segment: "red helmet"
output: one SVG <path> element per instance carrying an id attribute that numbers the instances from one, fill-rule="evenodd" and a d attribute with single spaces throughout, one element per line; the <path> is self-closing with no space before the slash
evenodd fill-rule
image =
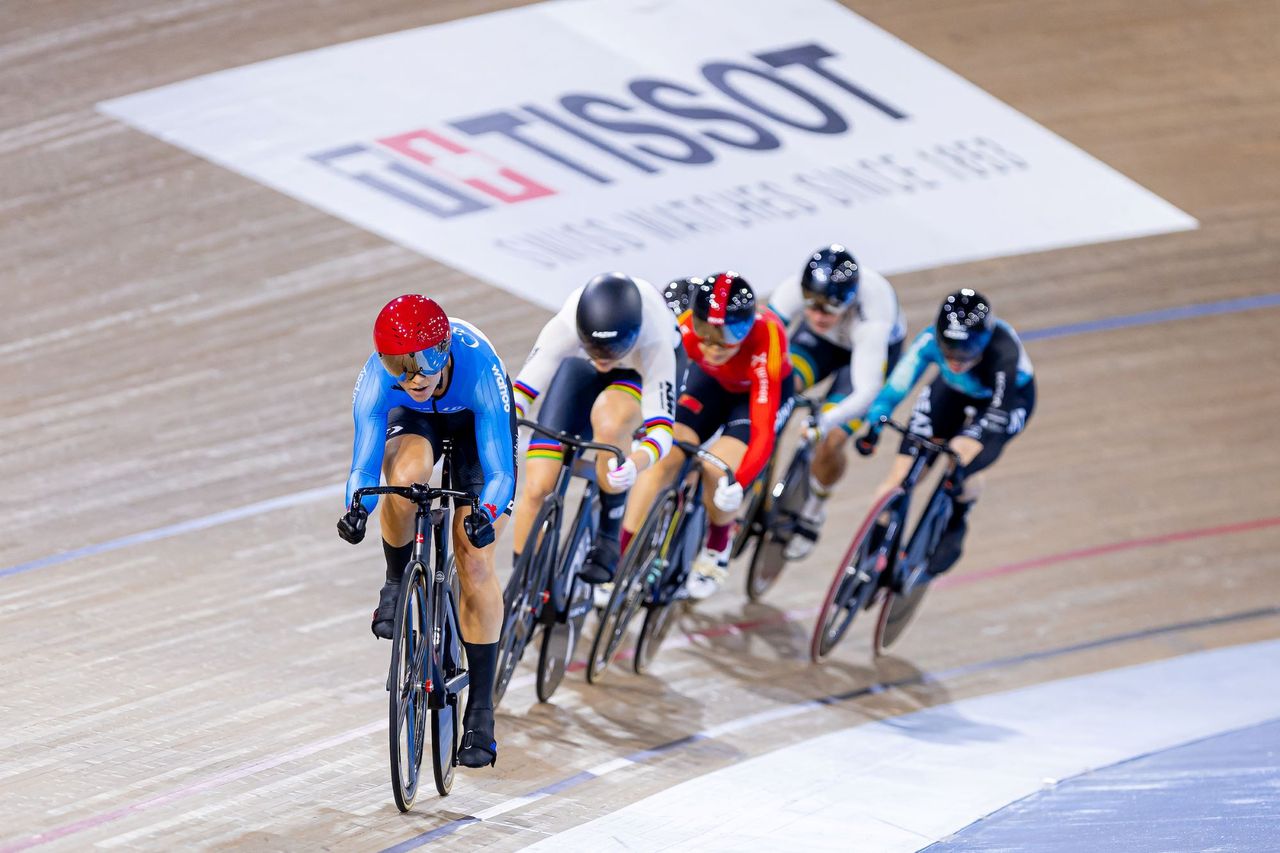
<path id="1" fill-rule="evenodd" d="M 447 361 L 451 336 L 451 327 L 446 314 L 434 300 L 417 294 L 406 294 L 391 301 L 381 310 L 375 322 L 373 336 L 375 348 L 387 372 L 399 380 L 404 380 L 416 374 L 437 374 L 443 369 Z"/>

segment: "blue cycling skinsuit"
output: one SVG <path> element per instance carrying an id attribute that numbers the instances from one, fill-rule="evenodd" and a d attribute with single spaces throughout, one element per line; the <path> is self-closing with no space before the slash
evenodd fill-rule
<path id="1" fill-rule="evenodd" d="M 351 469 L 346 488 L 347 506 L 355 489 L 378 486 L 386 441 L 402 433 L 426 436 L 439 459 L 439 439 L 449 435 L 453 440 L 453 488 L 476 491 L 491 521 L 510 511 L 516 483 L 515 449 L 516 445 L 515 414 L 505 367 L 486 337 L 472 325 L 451 317 L 450 372 L 446 374 L 448 386 L 442 395 L 420 403 L 413 400 L 383 368 L 376 353 L 370 355 L 356 381 L 353 397 L 355 432 Z M 378 500 L 370 495 L 361 502 L 371 512 Z"/>

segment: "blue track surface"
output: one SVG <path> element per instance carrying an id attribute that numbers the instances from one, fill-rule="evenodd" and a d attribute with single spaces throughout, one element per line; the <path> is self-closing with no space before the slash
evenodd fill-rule
<path id="1" fill-rule="evenodd" d="M 931 853 L 994 853 L 998 851 L 1096 851 L 1100 852 L 1280 850 L 1280 719 L 1145 756 L 1079 776 L 1007 807 L 926 849 Z"/>

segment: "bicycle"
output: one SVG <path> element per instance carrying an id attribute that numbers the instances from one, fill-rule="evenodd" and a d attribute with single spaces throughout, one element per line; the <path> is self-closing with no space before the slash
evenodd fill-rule
<path id="1" fill-rule="evenodd" d="M 599 682 L 617 655 L 631 621 L 642 607 L 647 610 L 635 650 L 633 666 L 636 673 L 644 674 L 675 621 L 675 607 L 685 600 L 684 586 L 697 553 L 706 535 L 707 525 L 701 469 L 694 470 L 695 463 L 700 460 L 720 469 L 731 480 L 734 473 L 727 464 L 698 445 L 676 440 L 673 445 L 685 452 L 686 457 L 675 480 L 660 491 L 642 526 L 632 539 L 618 567 L 611 596 L 600 617 L 587 668 L 587 680 L 593 684 Z"/>
<path id="2" fill-rule="evenodd" d="M 922 476 L 940 456 L 946 455 L 958 466 L 958 456 L 946 446 L 915 435 L 899 423 L 889 420 L 882 423 L 903 434 L 919 450 L 901 483 L 877 501 L 862 521 L 836 572 L 820 610 L 811 641 L 811 660 L 820 663 L 846 634 L 858 611 L 882 603 L 873 640 L 873 652 L 878 656 L 900 637 L 921 604 L 931 578 L 928 572 L 929 561 L 952 514 L 953 495 L 959 493 L 961 483 L 954 473 L 939 482 L 909 537 L 905 548 L 901 548 L 912 492 Z M 859 451 L 867 455 L 874 450 L 877 433 L 870 431 L 861 438 Z"/>
<path id="3" fill-rule="evenodd" d="M 773 482 L 774 461 L 772 457 L 762 477 L 753 484 L 750 501 L 739 531 L 740 541 L 735 541 L 733 557 L 740 555 L 754 538 L 755 543 L 746 578 L 746 590 L 749 601 L 758 602 L 776 583 L 787 562 L 785 551 L 792 537 L 797 535 L 817 536 L 800 525 L 800 514 L 809 495 L 809 472 L 815 448 L 807 429 L 799 441 L 783 477 Z M 806 396 L 796 396 L 793 411 L 807 409 L 806 426 L 812 428 L 815 424 L 817 404 Z M 779 439 L 786 427 L 785 421 L 779 425 L 778 434 Z"/>
<path id="4" fill-rule="evenodd" d="M 584 450 L 593 449 L 613 454 L 619 466 L 626 460 L 620 449 L 611 445 L 597 443 L 541 426 L 522 418 L 518 423 L 561 443 L 565 448 L 555 487 L 544 500 L 532 525 L 525 549 L 513 569 L 504 594 L 506 613 L 499 649 L 494 692 L 495 707 L 502 700 L 513 673 L 539 623 L 543 626 L 536 679 L 538 701 L 547 702 L 563 679 L 575 651 L 587 614 L 592 608 L 592 587 L 578 578 L 577 573 L 593 543 L 598 527 L 598 488 L 593 465 L 580 459 Z M 579 508 L 565 543 L 567 547 L 561 552 L 565 496 L 574 475 L 586 481 Z"/>
<path id="5" fill-rule="evenodd" d="M 407 812 L 416 800 L 427 715 L 430 711 L 433 773 L 437 792 L 445 797 L 450 791 L 457 762 L 462 694 L 469 684 L 457 612 L 456 569 L 449 546 L 452 497 L 469 501 L 474 514 L 481 511 L 477 494 L 415 484 L 406 487 L 384 486 L 357 489 L 353 495 L 352 508 L 366 496 L 393 494 L 417 504 L 413 554 L 403 573 L 392 635 L 392 650 L 387 682 L 389 695 L 390 761 L 393 795 L 399 811 Z M 434 568 L 429 570 L 424 557 L 433 546 Z M 444 454 L 444 482 L 449 482 L 448 450 Z"/>

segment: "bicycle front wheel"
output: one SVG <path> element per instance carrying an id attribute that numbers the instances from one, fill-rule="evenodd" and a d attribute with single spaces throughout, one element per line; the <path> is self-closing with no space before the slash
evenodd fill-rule
<path id="1" fill-rule="evenodd" d="M 811 660 L 821 662 L 847 633 L 859 609 L 871 601 L 883 573 L 888 566 L 888 557 L 894 546 L 895 536 L 877 523 L 880 516 L 887 511 L 893 516 L 902 512 L 902 507 L 895 504 L 904 494 L 900 488 L 889 493 L 873 506 L 860 526 L 836 571 L 818 616 L 811 642 Z M 891 518 L 889 527 L 895 530 L 899 527 L 896 519 Z"/>
<path id="2" fill-rule="evenodd" d="M 412 806 L 417 794 L 428 707 L 425 669 L 432 633 L 424 571 L 421 563 L 414 563 L 402 579 L 401 594 L 394 621 L 389 686 L 389 730 L 390 768 L 394 800 L 399 810 L 406 813 Z"/>
<path id="3" fill-rule="evenodd" d="M 649 514 L 640 530 L 632 540 L 616 572 L 613 592 L 600 618 L 587 669 L 588 682 L 597 683 L 617 655 L 630 622 L 641 607 L 648 592 L 661 575 L 661 566 L 656 564 L 664 552 L 668 531 L 676 506 L 676 492 L 669 489 Z"/>
<path id="4" fill-rule="evenodd" d="M 502 633 L 499 642 L 494 688 L 494 707 L 501 702 L 512 677 L 536 628 L 538 612 L 544 603 L 544 594 L 556 556 L 559 525 L 559 508 L 553 501 L 542 506 L 526 541 L 526 548 L 513 572 L 504 596 L 506 611 Z"/>

